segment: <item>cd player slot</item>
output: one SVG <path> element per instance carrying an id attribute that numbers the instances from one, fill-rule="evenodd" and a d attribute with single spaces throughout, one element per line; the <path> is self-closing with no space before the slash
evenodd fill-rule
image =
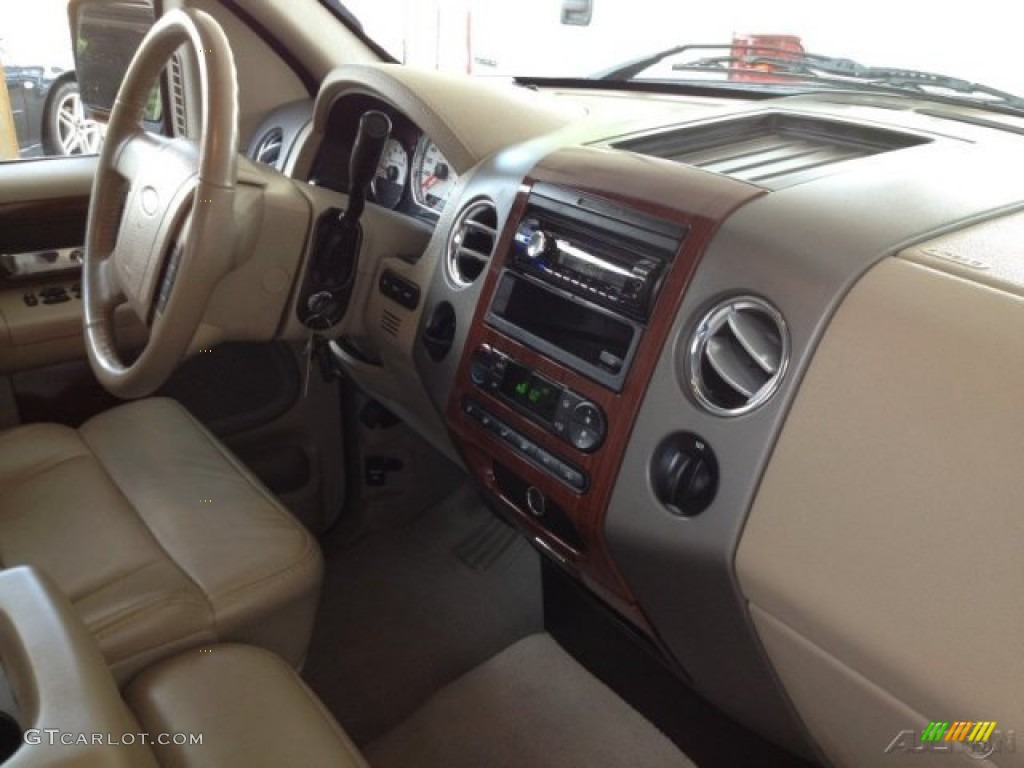
<path id="1" fill-rule="evenodd" d="M 490 309 L 488 322 L 511 337 L 523 342 L 585 375 L 617 391 L 621 389 L 641 334 L 641 326 L 627 318 L 619 316 L 568 292 L 559 290 L 523 275 L 505 270 L 502 275 Z"/>

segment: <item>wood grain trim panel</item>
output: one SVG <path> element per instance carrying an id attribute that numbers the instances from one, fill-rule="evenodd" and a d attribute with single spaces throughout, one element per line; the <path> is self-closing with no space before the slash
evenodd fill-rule
<path id="1" fill-rule="evenodd" d="M 690 280 L 711 237 L 726 217 L 743 204 L 764 193 L 760 188 L 678 164 L 614 150 L 580 147 L 557 151 L 535 167 L 521 188 L 487 272 L 447 409 L 449 428 L 471 472 L 528 533 L 542 539 L 603 598 L 643 629 L 649 629 L 632 593 L 610 555 L 604 536 L 605 514 L 638 410 Z M 507 262 L 515 230 L 526 208 L 529 191 L 536 182 L 551 182 L 687 226 L 689 231 L 666 277 L 621 393 L 614 392 L 496 330 L 484 322 L 501 271 Z M 472 353 L 486 343 L 601 406 L 609 422 L 605 443 L 593 454 L 581 453 L 470 382 L 469 370 Z M 581 495 L 519 455 L 464 414 L 460 405 L 467 396 L 551 453 L 587 472 L 590 479 L 590 489 Z M 496 460 L 562 507 L 578 529 L 586 545 L 580 552 L 551 535 L 529 514 L 501 495 L 492 470 Z"/>
<path id="2" fill-rule="evenodd" d="M 0 253 L 20 253 L 58 248 L 81 246 L 84 240 L 89 201 L 88 196 L 80 196 L 4 203 L 0 207 Z"/>

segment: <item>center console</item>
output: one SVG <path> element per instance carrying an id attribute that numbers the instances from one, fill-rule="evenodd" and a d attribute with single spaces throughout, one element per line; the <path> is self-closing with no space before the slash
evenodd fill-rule
<path id="1" fill-rule="evenodd" d="M 549 557 L 581 579 L 640 628 L 647 629 L 643 616 L 608 553 L 603 534 L 604 517 L 637 409 L 699 256 L 721 219 L 760 190 L 673 164 L 656 164 L 628 153 L 574 147 L 549 156 L 525 180 L 491 261 L 448 405 L 449 422 L 464 458 L 497 509 L 521 528 Z M 694 201 L 687 211 L 663 205 L 669 199 Z"/>

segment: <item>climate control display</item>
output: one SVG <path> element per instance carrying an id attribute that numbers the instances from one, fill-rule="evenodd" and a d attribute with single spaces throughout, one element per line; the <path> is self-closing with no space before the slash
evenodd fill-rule
<path id="1" fill-rule="evenodd" d="M 506 355 L 485 345 L 474 353 L 470 374 L 474 384 L 512 406 L 579 450 L 588 453 L 597 450 L 605 439 L 607 428 L 605 415 L 599 406 L 569 389 L 549 380 Z"/>

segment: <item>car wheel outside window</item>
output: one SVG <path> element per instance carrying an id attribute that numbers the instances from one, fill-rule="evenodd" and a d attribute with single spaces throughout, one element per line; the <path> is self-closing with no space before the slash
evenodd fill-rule
<path id="1" fill-rule="evenodd" d="M 86 114 L 77 83 L 73 81 L 65 81 L 55 89 L 49 101 L 45 118 L 44 131 L 44 145 L 47 155 L 71 155 L 94 154 L 99 151 L 102 140 L 101 126 Z"/>

